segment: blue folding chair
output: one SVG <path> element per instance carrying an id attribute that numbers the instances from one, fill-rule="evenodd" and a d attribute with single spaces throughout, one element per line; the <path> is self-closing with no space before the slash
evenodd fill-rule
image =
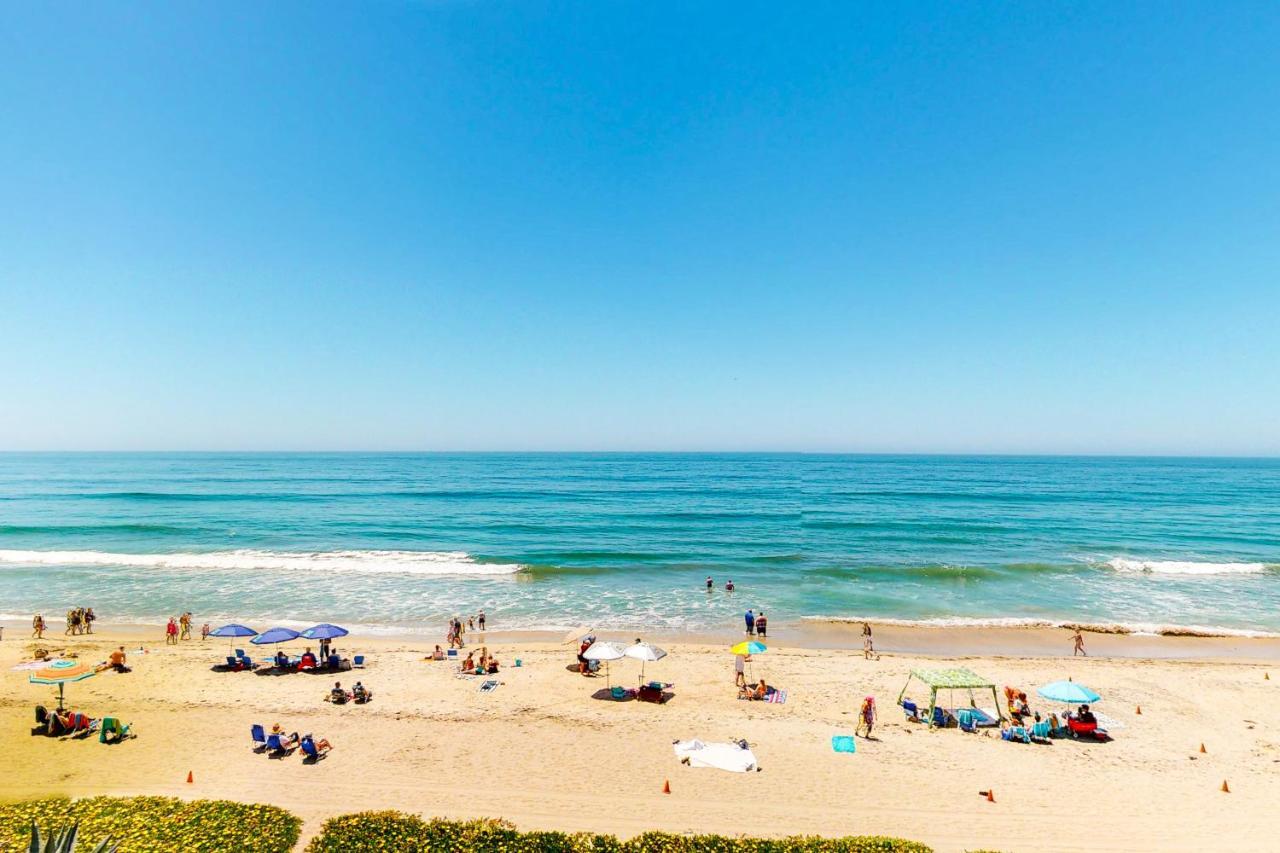
<path id="1" fill-rule="evenodd" d="M 251 735 L 254 745 L 255 751 L 261 751 L 267 747 L 267 738 L 263 726 L 255 723 L 251 728 Z"/>
<path id="2" fill-rule="evenodd" d="M 365 660 L 365 655 L 357 655 L 353 657 L 353 666 L 363 668 Z"/>

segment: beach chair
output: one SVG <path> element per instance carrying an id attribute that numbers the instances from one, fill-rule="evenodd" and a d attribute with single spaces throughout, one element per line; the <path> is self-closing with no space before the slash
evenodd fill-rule
<path id="1" fill-rule="evenodd" d="M 287 746 L 280 734 L 272 734 L 267 736 L 266 747 L 269 757 L 284 757 L 292 753 L 297 747 L 297 742 L 291 738 Z"/>
<path id="2" fill-rule="evenodd" d="M 909 700 L 902 700 L 901 705 L 906 716 L 907 721 L 914 722 L 921 722 L 918 706 L 913 702 Z"/>
<path id="3" fill-rule="evenodd" d="M 254 746 L 254 751 L 262 751 L 266 749 L 267 745 L 267 738 L 263 726 L 255 723 L 251 728 L 251 736 Z"/>
<path id="4" fill-rule="evenodd" d="M 962 732 L 976 733 L 977 729 L 976 719 L 971 710 L 967 709 L 961 709 L 957 711 L 957 718 L 958 726 Z"/>
<path id="5" fill-rule="evenodd" d="M 307 734 L 300 740 L 300 748 L 304 756 L 303 761 L 309 763 L 315 763 L 324 757 L 331 748 L 327 741 L 322 741 L 318 746 L 311 734 Z"/>
<path id="6" fill-rule="evenodd" d="M 1033 724 L 1030 735 L 1031 740 L 1040 743 L 1048 743 L 1051 732 L 1051 728 L 1050 724 L 1046 719 Z"/>
<path id="7" fill-rule="evenodd" d="M 243 668 L 241 660 L 233 656 L 226 656 L 226 666 L 229 671 L 237 671 Z"/>
<path id="8" fill-rule="evenodd" d="M 246 654 L 244 650 L 238 648 L 234 650 L 235 658 L 245 658 Z"/>
<path id="9" fill-rule="evenodd" d="M 947 728 L 955 719 L 945 709 L 939 706 L 935 706 L 932 719 L 932 725 L 938 728 Z"/>
<path id="10" fill-rule="evenodd" d="M 359 668 L 363 668 L 365 663 L 365 655 L 357 655 L 353 657 L 353 666 Z M 455 654 L 451 656 L 456 656 L 456 652 Z M 449 650 L 452 652 L 455 650 Z"/>
<path id="11" fill-rule="evenodd" d="M 122 724 L 117 718 L 111 717 L 105 717 L 102 722 L 99 731 L 99 743 L 116 743 L 130 736 L 131 724 Z"/>

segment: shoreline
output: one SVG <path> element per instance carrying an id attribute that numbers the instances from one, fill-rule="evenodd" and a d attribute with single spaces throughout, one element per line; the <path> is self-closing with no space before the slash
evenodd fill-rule
<path id="1" fill-rule="evenodd" d="M 873 629 L 874 649 L 880 655 L 917 655 L 939 658 L 993 657 L 998 658 L 1073 658 L 1071 628 L 1046 624 L 991 626 L 905 624 L 867 620 Z M 1081 624 L 1088 658 L 1202 661 L 1280 662 L 1280 636 L 1231 636 L 1184 633 L 1154 634 L 1105 630 Z M 862 652 L 861 620 L 832 619 L 797 622 L 771 622 L 767 645 L 782 649 Z M 715 631 L 634 630 L 597 628 L 585 622 L 579 626 L 605 640 L 629 642 L 639 636 L 652 642 L 713 647 L 738 643 L 747 635 L 727 628 Z M 43 643 L 50 645 L 88 640 L 117 638 L 131 642 L 164 644 L 164 624 L 98 623 L 94 634 L 71 636 L 47 629 Z M 468 648 L 483 644 L 560 645 L 568 630 L 494 630 L 467 632 Z M 442 631 L 414 630 L 365 632 L 352 625 L 350 641 L 338 640 L 343 647 L 353 642 L 412 643 L 428 647 L 445 644 Z M 1 620 L 5 643 L 20 641 L 32 643 L 29 624 Z M 199 643 L 198 630 L 190 642 Z M 265 630 L 275 624 L 253 626 Z M 224 642 L 215 637 L 208 642 Z"/>

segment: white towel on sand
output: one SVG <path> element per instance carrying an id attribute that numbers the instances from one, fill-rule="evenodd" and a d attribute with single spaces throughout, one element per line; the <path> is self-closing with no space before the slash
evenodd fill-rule
<path id="1" fill-rule="evenodd" d="M 735 743 L 706 743 L 696 739 L 685 741 L 679 741 L 674 744 L 674 752 L 679 759 L 687 759 L 691 767 L 711 767 L 732 772 L 749 772 L 757 769 L 756 759 L 751 749 L 746 749 Z"/>

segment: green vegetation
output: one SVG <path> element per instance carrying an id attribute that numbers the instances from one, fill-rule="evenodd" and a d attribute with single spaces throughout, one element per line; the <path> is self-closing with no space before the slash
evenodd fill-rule
<path id="1" fill-rule="evenodd" d="M 399 812 L 386 811 L 355 814 L 330 819 L 307 847 L 307 853 L 434 853 L 438 851 L 468 850 L 477 853 L 653 853 L 930 853 L 930 848 L 914 842 L 891 838 L 863 836 L 829 839 L 813 837 L 778 839 L 733 838 L 714 835 L 690 836 L 650 832 L 623 842 L 610 835 L 551 832 L 518 832 L 511 823 L 498 820 L 456 821 L 426 820 Z"/>
<path id="2" fill-rule="evenodd" d="M 122 853 L 214 853 L 227 850 L 242 853 L 286 853 L 294 848 L 299 835 L 300 819 L 277 807 L 222 801 L 187 801 L 164 797 L 141 797 L 125 798 L 97 797 L 72 801 L 65 798 L 50 798 L 0 805 L 0 853 L 24 853 L 31 849 L 32 823 L 46 827 L 78 824 L 78 834 L 88 851 L 109 838 Z"/>

